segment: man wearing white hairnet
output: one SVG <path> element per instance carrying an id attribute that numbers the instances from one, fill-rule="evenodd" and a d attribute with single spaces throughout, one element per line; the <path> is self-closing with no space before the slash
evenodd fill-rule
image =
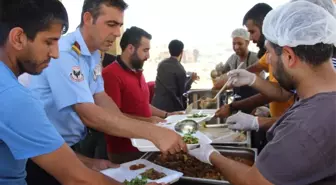
<path id="1" fill-rule="evenodd" d="M 242 64 L 241 68 L 244 69 L 254 64 L 258 61 L 257 53 L 249 51 L 248 47 L 250 42 L 250 34 L 246 29 L 242 28 L 238 28 L 233 31 L 231 35 L 232 41 L 232 46 L 235 53 L 231 55 L 225 63 L 220 63 L 216 66 L 215 73 L 221 76 L 216 78 L 214 85 L 214 89 L 221 89 L 224 84 L 227 80 L 227 76 L 226 73 L 231 70 L 237 69 L 240 64 Z M 257 94 L 257 91 L 250 87 L 246 86 L 244 87 L 240 87 L 234 88 L 234 93 L 238 95 L 242 99 L 244 99 L 256 94 Z M 211 74 L 213 75 L 214 70 Z"/>
<path id="2" fill-rule="evenodd" d="M 236 69 L 239 65 L 240 63 L 244 63 L 242 67 L 242 69 L 244 69 L 257 62 L 258 60 L 257 54 L 248 50 L 250 39 L 249 40 L 250 35 L 248 31 L 242 28 L 238 28 L 233 31 L 231 35 L 232 41 L 232 46 L 235 53 L 230 56 L 227 61 L 223 64 L 222 62 L 217 65 L 215 71 L 219 74 L 224 74 L 231 70 Z"/>
<path id="3" fill-rule="evenodd" d="M 294 91 L 289 91 L 281 87 L 279 83 L 271 83 L 267 81 L 261 79 L 254 74 L 249 72 L 245 70 L 234 70 L 229 72 L 230 76 L 235 76 L 235 83 L 231 85 L 235 87 L 249 85 L 256 89 L 261 93 L 265 95 L 270 99 L 277 101 L 288 101 L 292 96 Z M 270 118 L 268 122 L 266 119 L 246 114 L 240 112 L 240 113 L 234 115 L 228 118 L 227 121 L 234 122 L 237 124 L 230 126 L 230 127 L 237 130 L 257 130 L 260 128 L 266 130 L 272 126 L 274 122 Z M 290 2 L 304 1 L 308 2 L 313 3 L 323 8 L 329 12 L 332 16 L 336 17 L 336 10 L 335 5 L 332 0 L 293 0 Z M 333 55 L 333 64 L 336 69 L 336 60 Z M 334 56 L 336 53 L 335 46 L 334 48 Z M 264 119 L 261 122 L 260 119 Z"/>
<path id="4" fill-rule="evenodd" d="M 336 131 L 336 72 L 331 63 L 333 48 L 336 43 L 336 19 L 324 9 L 317 5 L 306 1 L 299 1 L 286 4 L 270 12 L 264 19 L 263 32 L 267 40 L 265 45 L 268 53 L 268 59 L 273 68 L 273 74 L 283 88 L 289 91 L 296 89 L 299 99 L 272 127 L 268 133 L 268 143 L 258 157 L 253 167 L 246 166 L 222 156 L 209 145 L 202 145 L 197 149 L 191 150 L 190 154 L 203 161 L 212 164 L 220 169 L 223 176 L 233 184 L 242 185 L 246 184 L 267 185 L 271 184 L 282 185 L 298 185 L 315 184 L 324 185 L 336 183 Z"/>

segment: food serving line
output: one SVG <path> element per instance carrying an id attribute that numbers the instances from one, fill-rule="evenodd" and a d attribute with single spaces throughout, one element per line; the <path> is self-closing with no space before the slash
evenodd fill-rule
<path id="1" fill-rule="evenodd" d="M 109 169 L 102 171 L 102 173 L 128 185 L 141 185 L 151 181 L 180 185 L 186 185 L 191 184 L 195 185 L 202 184 L 229 184 L 213 166 L 200 162 L 195 158 L 187 154 L 182 153 L 171 155 L 165 157 L 161 156 L 159 150 L 150 141 L 142 139 L 131 139 L 132 145 L 136 147 L 141 151 L 147 153 L 138 160 L 122 164 L 118 169 Z M 214 116 L 216 109 L 193 109 L 189 114 L 183 115 L 176 115 L 166 118 L 167 122 L 158 124 L 159 126 L 174 130 L 182 136 L 186 142 L 189 149 L 193 149 L 199 146 L 199 144 L 211 144 L 223 155 L 232 159 L 246 164 L 252 166 L 257 156 L 257 150 L 250 148 L 251 143 L 250 136 L 250 132 L 243 133 L 233 131 L 227 128 L 227 125 L 215 121 L 215 124 L 208 124 L 214 121 Z"/>

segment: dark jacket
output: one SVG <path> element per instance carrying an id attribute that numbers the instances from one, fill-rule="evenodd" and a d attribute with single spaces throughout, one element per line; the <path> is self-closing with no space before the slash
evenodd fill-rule
<path id="1" fill-rule="evenodd" d="M 182 95 L 191 88 L 192 80 L 186 76 L 186 72 L 184 68 L 179 61 L 175 58 L 171 57 L 166 59 L 159 63 L 157 71 L 157 76 L 156 78 L 154 96 L 152 101 L 152 105 L 162 110 L 169 112 L 185 110 L 186 103 Z"/>

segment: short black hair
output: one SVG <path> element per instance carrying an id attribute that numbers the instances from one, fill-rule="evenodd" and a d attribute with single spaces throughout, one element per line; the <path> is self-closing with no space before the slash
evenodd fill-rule
<path id="1" fill-rule="evenodd" d="M 256 25 L 261 28 L 263 23 L 263 21 L 266 16 L 272 9 L 273 8 L 269 5 L 265 3 L 259 3 L 255 5 L 254 5 L 245 15 L 243 19 L 243 25 L 247 25 L 246 24 L 248 20 L 253 20 Z"/>
<path id="2" fill-rule="evenodd" d="M 124 2 L 124 0 L 85 0 L 83 4 L 83 6 L 81 16 L 81 21 L 80 26 L 81 28 L 84 24 L 84 22 L 83 17 L 85 12 L 88 12 L 92 15 L 93 19 L 94 24 L 100 15 L 100 13 L 101 5 L 105 5 L 109 7 L 115 7 L 121 10 L 122 11 L 126 10 L 128 6 L 127 3 Z"/>
<path id="3" fill-rule="evenodd" d="M 0 0 L 0 46 L 3 46 L 6 42 L 8 38 L 9 33 L 13 28 L 18 27 L 22 28 L 27 36 L 29 40 L 34 40 L 38 32 L 44 31 L 50 28 L 53 23 L 59 23 L 63 24 L 63 33 L 66 33 L 69 27 L 67 11 L 63 5 L 59 0 Z"/>
<path id="4" fill-rule="evenodd" d="M 149 33 L 142 29 L 138 27 L 134 26 L 133 26 L 130 28 L 126 29 L 126 30 L 123 34 L 120 41 L 120 46 L 123 52 L 126 49 L 129 44 L 130 44 L 137 48 L 140 44 L 142 36 L 150 40 L 152 39 L 152 37 Z"/>
<path id="5" fill-rule="evenodd" d="M 334 46 L 335 45 L 331 44 L 318 43 L 314 45 L 300 45 L 295 47 L 291 47 L 296 56 L 305 62 L 312 65 L 313 66 L 317 66 L 327 61 L 333 56 L 334 52 Z M 270 41 L 270 45 L 275 49 L 275 52 L 278 56 L 282 54 L 282 47 L 278 45 L 271 42 Z"/>
<path id="6" fill-rule="evenodd" d="M 176 57 L 180 56 L 183 51 L 184 47 L 184 45 L 182 41 L 178 40 L 173 40 L 169 43 L 168 47 L 170 55 Z"/>

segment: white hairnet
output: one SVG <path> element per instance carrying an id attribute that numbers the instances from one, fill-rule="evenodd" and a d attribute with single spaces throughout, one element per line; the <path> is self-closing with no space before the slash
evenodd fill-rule
<path id="1" fill-rule="evenodd" d="M 233 38 L 238 37 L 248 41 L 250 40 L 250 36 L 248 31 L 242 28 L 237 28 L 239 29 L 236 29 L 232 32 L 231 37 Z"/>
<path id="2" fill-rule="evenodd" d="M 336 17 L 336 14 L 335 5 L 333 1 L 334 0 L 291 0 L 291 2 L 301 1 L 305 1 L 313 3 L 323 8 L 335 17 Z"/>
<path id="3" fill-rule="evenodd" d="M 263 24 L 263 33 L 267 40 L 272 42 L 281 46 L 286 46 L 295 47 L 299 45 L 314 45 L 318 43 L 331 44 L 336 44 L 336 20 L 334 16 L 333 16 L 323 8 L 315 4 L 306 1 L 300 0 L 302 1 L 291 2 L 281 6 L 269 12 L 265 18 Z"/>

